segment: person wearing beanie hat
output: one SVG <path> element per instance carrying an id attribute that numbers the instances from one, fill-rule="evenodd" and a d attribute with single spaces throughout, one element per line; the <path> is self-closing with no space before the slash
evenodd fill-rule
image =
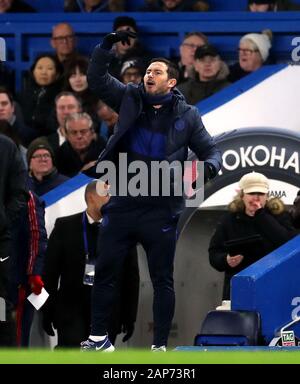
<path id="1" fill-rule="evenodd" d="M 31 143 L 28 148 L 27 153 L 27 160 L 29 172 L 28 179 L 28 183 L 29 189 L 35 192 L 39 196 L 43 195 L 64 182 L 69 179 L 68 177 L 63 175 L 59 174 L 55 166 L 55 158 L 53 150 L 49 144 L 46 139 L 38 138 Z"/>
<path id="2" fill-rule="evenodd" d="M 269 51 L 271 47 L 271 40 L 270 33 L 266 31 L 265 32 L 259 33 L 253 33 L 247 34 L 242 37 L 240 41 L 240 45 L 244 42 L 248 40 L 252 44 L 252 48 L 254 51 L 259 53 L 261 57 L 263 63 L 266 61 L 269 55 Z"/>
<path id="3" fill-rule="evenodd" d="M 229 67 L 230 73 L 227 79 L 231 82 L 234 82 L 255 71 L 262 67 L 267 60 L 269 56 L 269 52 L 271 48 L 272 31 L 268 30 L 265 30 L 261 33 L 250 33 L 245 35 L 240 39 L 238 51 L 239 57 L 239 62 Z"/>
<path id="4" fill-rule="evenodd" d="M 230 300 L 230 281 L 233 275 L 234 275 L 271 252 L 288 241 L 297 234 L 295 229 L 292 224 L 290 214 L 286 209 L 283 202 L 278 198 L 268 198 L 269 186 L 269 181 L 267 177 L 261 173 L 256 172 L 252 172 L 244 175 L 239 181 L 239 185 L 240 189 L 237 195 L 228 206 L 228 212 L 222 217 L 210 242 L 209 247 L 209 259 L 211 266 L 220 272 L 225 272 L 223 291 L 223 300 Z"/>
<path id="5" fill-rule="evenodd" d="M 47 141 L 47 140 L 42 138 L 38 138 L 34 140 L 33 140 L 29 146 L 27 150 L 27 155 L 26 153 L 28 166 L 29 166 L 29 164 L 33 155 L 34 155 L 37 150 L 42 149 L 43 149 L 48 152 L 48 153 L 52 159 L 53 164 L 54 162 L 54 153 L 51 147 Z"/>
<path id="6" fill-rule="evenodd" d="M 122 81 L 124 84 L 128 84 L 130 82 L 136 84 L 140 84 L 142 80 L 144 72 L 144 68 L 141 63 L 138 60 L 134 59 L 133 60 L 129 60 L 124 62 L 120 73 Z"/>

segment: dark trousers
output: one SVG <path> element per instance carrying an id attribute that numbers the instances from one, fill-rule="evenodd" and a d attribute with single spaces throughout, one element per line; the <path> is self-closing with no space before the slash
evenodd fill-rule
<path id="1" fill-rule="evenodd" d="M 91 286 L 84 286 L 81 291 L 75 296 L 76 300 L 72 297 L 67 297 L 63 300 L 60 301 L 56 309 L 55 320 L 55 324 L 57 327 L 58 342 L 56 348 L 79 348 L 81 340 L 87 339 L 90 333 L 91 322 L 91 318 L 90 314 L 91 310 Z M 110 321 L 108 332 L 110 340 L 114 342 L 117 336 L 118 331 L 114 326 L 114 322 Z"/>
<path id="2" fill-rule="evenodd" d="M 24 286 L 20 286 L 18 290 L 18 301 L 16 309 L 16 330 L 17 346 L 22 347 L 29 347 L 30 339 L 30 333 L 34 315 L 34 308 L 32 304 L 27 300 L 27 296 L 31 294 L 31 292 L 28 287 Z"/>
<path id="3" fill-rule="evenodd" d="M 114 298 L 114 289 L 117 277 L 122 268 L 125 257 L 130 249 L 139 242 L 146 251 L 148 266 L 154 291 L 153 310 L 154 332 L 153 345 L 166 345 L 174 313 L 175 301 L 173 278 L 173 268 L 177 234 L 178 215 L 173 215 L 168 205 L 140 205 L 136 203 L 130 202 L 126 204 L 117 205 L 109 204 L 104 211 L 103 219 L 98 238 L 98 249 L 95 279 L 92 294 L 92 335 L 104 335 L 107 331 Z"/>

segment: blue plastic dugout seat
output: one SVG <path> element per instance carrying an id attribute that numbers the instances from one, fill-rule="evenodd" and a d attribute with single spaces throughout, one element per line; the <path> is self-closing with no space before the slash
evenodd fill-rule
<path id="1" fill-rule="evenodd" d="M 261 325 L 260 316 L 258 312 L 242 311 L 213 310 L 209 312 L 203 322 L 201 328 L 200 333 L 196 335 L 194 342 L 194 346 L 242 346 L 259 345 L 261 341 Z"/>

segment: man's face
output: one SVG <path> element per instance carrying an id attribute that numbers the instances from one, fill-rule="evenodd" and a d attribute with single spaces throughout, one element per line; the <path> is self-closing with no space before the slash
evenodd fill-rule
<path id="1" fill-rule="evenodd" d="M 13 2 L 13 0 L 0 0 L 0 13 L 4 13 L 8 11 L 11 6 Z"/>
<path id="2" fill-rule="evenodd" d="M 77 100 L 72 96 L 62 96 L 57 100 L 56 105 L 56 114 L 57 120 L 59 124 L 59 127 L 64 127 L 64 123 L 67 116 L 73 113 L 80 112 L 81 112 L 81 108 Z"/>
<path id="3" fill-rule="evenodd" d="M 7 120 L 5 121 L 10 121 L 14 113 L 14 106 L 11 102 L 6 93 L 0 93 L 0 119 Z"/>
<path id="4" fill-rule="evenodd" d="M 129 84 L 127 83 L 131 82 L 135 84 L 139 84 L 142 80 L 142 76 L 140 70 L 137 68 L 131 67 L 126 70 L 122 76 L 122 79 L 124 84 Z"/>
<path id="5" fill-rule="evenodd" d="M 29 166 L 30 170 L 35 176 L 40 175 L 45 176 L 51 173 L 51 172 L 53 168 L 53 163 L 51 155 L 48 150 L 44 149 L 39 149 L 34 152 L 34 153 L 31 158 Z"/>
<path id="6" fill-rule="evenodd" d="M 81 118 L 81 119 L 69 121 L 68 123 L 68 127 L 66 131 L 66 136 L 73 149 L 77 152 L 84 152 L 88 148 L 92 141 L 94 137 L 94 133 L 89 126 L 89 121 L 85 118 Z"/>
<path id="7" fill-rule="evenodd" d="M 71 27 L 67 24 L 58 24 L 53 30 L 52 34 L 51 43 L 51 44 L 57 55 L 60 60 L 70 55 L 75 51 L 76 41 L 75 35 L 74 32 Z"/>
<path id="8" fill-rule="evenodd" d="M 128 50 L 130 50 L 135 44 L 136 39 L 129 37 L 129 42 L 131 43 L 127 44 L 128 43 L 123 44 L 120 42 L 116 43 L 115 46 L 116 51 L 118 55 L 122 56 L 126 54 Z M 136 31 L 130 26 L 121 26 L 117 28 L 116 31 L 129 31 L 135 33 Z"/>
<path id="9" fill-rule="evenodd" d="M 154 62 L 149 65 L 146 71 L 144 78 L 144 84 L 146 92 L 153 95 L 160 94 L 165 94 L 169 92 L 176 84 L 176 79 L 169 79 L 167 71 L 168 69 L 167 64 L 162 62 Z"/>
<path id="10" fill-rule="evenodd" d="M 221 68 L 221 61 L 219 56 L 210 56 L 208 55 L 196 60 L 195 61 L 194 67 L 195 65 L 195 69 L 199 74 L 200 80 L 203 81 L 209 81 L 213 79 L 215 79 Z"/>
<path id="11" fill-rule="evenodd" d="M 182 64 L 186 66 L 190 66 L 194 64 L 194 55 L 197 48 L 202 46 L 205 45 L 205 41 L 200 37 L 196 35 L 193 35 L 188 37 L 184 40 L 180 46 L 180 59 Z"/>

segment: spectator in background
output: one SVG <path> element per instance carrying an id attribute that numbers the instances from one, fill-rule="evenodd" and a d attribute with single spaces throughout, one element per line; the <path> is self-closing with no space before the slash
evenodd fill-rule
<path id="1" fill-rule="evenodd" d="M 205 35 L 200 32 L 191 32 L 186 34 L 180 46 L 179 50 L 180 54 L 180 58 L 177 62 L 178 67 L 179 71 L 179 77 L 178 84 L 188 80 L 190 78 L 195 78 L 195 74 L 194 65 L 195 58 L 194 57 L 196 49 L 208 43 L 208 39 Z"/>
<path id="2" fill-rule="evenodd" d="M 65 72 L 64 77 L 65 80 L 63 90 L 71 92 L 81 99 L 82 103 L 82 111 L 87 113 L 91 116 L 97 126 L 99 122 L 97 115 L 97 105 L 99 98 L 93 93 L 92 93 L 88 87 L 87 78 L 88 59 L 79 55 L 78 57 L 68 62 L 65 68 Z"/>
<path id="3" fill-rule="evenodd" d="M 91 181 L 86 187 L 85 192 L 86 210 L 77 214 L 57 219 L 53 230 L 50 236 L 46 255 L 44 279 L 46 288 L 51 295 L 43 311 L 44 318 L 43 323 L 47 335 L 54 336 L 53 327 L 57 328 L 58 338 L 58 347 L 78 347 L 81 340 L 88 337 L 90 329 L 91 313 L 91 293 L 93 282 L 93 274 L 96 256 L 97 237 L 100 223 L 102 219 L 101 209 L 109 200 L 109 194 L 103 189 L 104 194 L 98 195 L 97 190 L 97 181 Z M 136 318 L 139 289 L 139 274 L 136 248 L 130 251 L 120 272 L 118 282 L 118 294 L 115 299 L 112 316 L 110 320 L 109 334 L 112 340 L 116 339 L 117 334 L 122 332 L 126 333 L 123 341 L 128 340 L 132 335 Z M 87 275 L 87 266 L 91 274 Z"/>
<path id="4" fill-rule="evenodd" d="M 59 61 L 65 66 L 66 63 L 77 55 L 76 49 L 76 45 L 77 41 L 75 33 L 71 25 L 67 23 L 59 23 L 52 28 L 51 45 L 55 51 L 55 55 Z"/>
<path id="5" fill-rule="evenodd" d="M 20 216 L 12 230 L 12 238 L 13 242 L 12 251 L 11 276 L 11 299 L 15 307 L 16 315 L 16 338 L 17 346 L 29 347 L 30 338 L 30 332 L 35 310 L 33 306 L 26 298 L 32 293 L 39 295 L 44 285 L 43 281 L 41 277 L 43 271 L 44 259 L 47 243 L 47 236 L 44 218 L 44 203 L 31 191 L 29 191 L 29 199 L 26 205 L 21 211 Z"/>
<path id="6" fill-rule="evenodd" d="M 101 120 L 101 122 L 99 134 L 106 142 L 113 133 L 116 122 L 117 124 L 118 118 L 118 114 L 106 104 L 101 100 L 99 100 L 97 107 L 98 107 L 97 112 L 98 115 Z"/>
<path id="7" fill-rule="evenodd" d="M 28 148 L 27 155 L 27 162 L 29 171 L 28 180 L 28 185 L 30 190 L 35 192 L 38 196 L 42 196 L 66 181 L 70 178 L 69 177 L 59 174 L 55 166 L 55 158 L 54 153 L 48 142 L 42 138 L 38 138 L 32 142 Z"/>
<path id="8" fill-rule="evenodd" d="M 44 205 L 32 191 L 29 191 L 28 198 L 26 204 L 20 209 L 18 217 L 11 227 L 11 257 L 9 268 L 9 284 L 8 289 L 9 299 L 13 306 L 14 317 L 16 318 L 14 337 L 17 346 L 29 346 L 30 331 L 34 313 L 34 307 L 26 299 L 30 293 L 40 294 L 43 286 L 41 275 L 43 267 L 43 259 L 46 247 L 47 237 L 44 221 Z M 17 137 L 10 128 L 8 121 L 0 120 L 0 132 L 11 138 L 18 148 L 23 156 L 24 154 Z"/>
<path id="9" fill-rule="evenodd" d="M 87 13 L 96 12 L 120 12 L 124 11 L 124 0 L 65 0 L 64 8 L 65 12 L 89 12 Z"/>
<path id="10" fill-rule="evenodd" d="M 133 59 L 124 62 L 122 67 L 121 70 L 120 75 L 121 79 L 124 84 L 128 84 L 130 82 L 135 84 L 139 84 L 142 80 L 144 75 L 144 69 L 142 65 L 139 61 L 138 59 Z"/>
<path id="11" fill-rule="evenodd" d="M 120 73 L 124 62 L 133 59 L 139 59 L 144 71 L 151 56 L 145 49 L 142 45 L 138 38 L 132 38 L 130 37 L 127 43 L 122 44 L 120 41 L 113 45 L 113 50 L 115 54 L 113 59 L 110 64 L 109 69 L 109 73 L 121 80 Z M 138 33 L 138 28 L 135 19 L 131 17 L 125 16 L 120 16 L 115 19 L 113 25 L 113 29 L 116 33 L 116 31 L 130 31 L 128 32 Z"/>
<path id="12" fill-rule="evenodd" d="M 12 71 L 12 69 L 6 66 L 6 65 L 1 59 L 4 60 L 4 57 L 1 57 L 0 55 L 0 83 L 1 87 L 5 87 L 7 89 L 13 94 L 15 94 L 15 80 L 14 71 Z"/>
<path id="13" fill-rule="evenodd" d="M 234 82 L 253 72 L 262 67 L 267 60 L 269 56 L 269 52 L 271 48 L 272 33 L 270 30 L 266 30 L 261 33 L 252 33 L 245 35 L 240 39 L 238 51 L 239 53 L 239 62 L 229 67 L 230 73 L 227 79 L 231 82 Z"/>
<path id="14" fill-rule="evenodd" d="M 21 143 L 26 146 L 30 143 L 33 138 L 35 134 L 34 130 L 24 124 L 23 117 L 19 104 L 15 102 L 11 93 L 4 87 L 0 87 L 0 119 L 5 120 L 10 124 L 13 132 L 18 138 L 19 144 Z"/>
<path id="15" fill-rule="evenodd" d="M 195 61 L 194 65 L 196 72 L 196 79 L 190 79 L 177 87 L 184 95 L 188 104 L 195 104 L 226 87 L 230 84 L 227 79 L 229 72 L 227 65 L 224 61 L 222 61 L 216 48 L 211 45 L 205 45 L 196 49 L 195 56 Z"/>
<path id="16" fill-rule="evenodd" d="M 292 225 L 290 215 L 286 210 L 283 202 L 277 198 L 268 199 L 269 185 L 269 181 L 262 173 L 251 172 L 243 176 L 239 182 L 240 191 L 236 197 L 229 205 L 229 212 L 227 212 L 218 224 L 209 246 L 209 256 L 210 264 L 217 270 L 221 272 L 225 272 L 223 295 L 223 300 L 230 300 L 230 281 L 233 275 L 234 275 L 271 252 L 295 236 L 295 231 Z M 229 254 L 226 248 L 226 241 L 244 238 L 254 235 L 258 236 L 254 247 L 248 244 L 248 250 L 245 246 L 239 245 L 243 250 L 237 250 L 235 254 Z"/>
<path id="17" fill-rule="evenodd" d="M 201 11 L 209 11 L 209 5 L 207 1 L 199 0 L 147 0 L 148 5 L 145 6 L 140 10 L 149 12 L 153 11 L 158 12 L 180 12 Z"/>
<path id="18" fill-rule="evenodd" d="M 26 154 L 27 150 L 26 149 L 21 143 L 20 138 L 11 125 L 7 120 L 1 119 L 1 116 L 0 118 L 0 133 L 10 138 L 17 146 L 21 154 L 21 156 L 24 162 L 24 164 L 27 168 Z M 0 106 L 1 104 L 1 94 L 0 96 Z"/>
<path id="19" fill-rule="evenodd" d="M 82 102 L 80 98 L 73 93 L 69 92 L 63 91 L 56 96 L 55 101 L 55 114 L 52 113 L 49 120 L 49 131 L 54 132 L 49 135 L 46 138 L 49 143 L 55 154 L 60 146 L 66 141 L 64 124 L 67 116 L 73 113 L 80 112 L 82 111 Z"/>
<path id="20" fill-rule="evenodd" d="M 9 298 L 9 292 L 11 253 L 11 231 L 17 220 L 22 209 L 26 204 L 28 197 L 26 185 L 26 171 L 25 166 L 18 149 L 14 142 L 6 136 L 0 134 L 0 151 L 1 155 L 0 168 L 0 292 L 1 302 L 0 341 L 0 347 L 15 345 L 15 325 L 12 313 L 12 304 Z M 5 309 L 4 306 L 3 299 L 5 302 Z"/>
<path id="21" fill-rule="evenodd" d="M 277 11 L 287 11 L 300 10 L 300 5 L 292 3 L 290 0 L 249 0 L 248 3 L 248 9 L 252 12 L 258 12 Z"/>
<path id="22" fill-rule="evenodd" d="M 36 10 L 25 2 L 21 0 L 1 0 L 0 3 L 0 14 L 3 13 L 32 13 L 36 12 Z"/>
<path id="23" fill-rule="evenodd" d="M 58 149 L 57 156 L 57 167 L 59 172 L 69 177 L 73 177 L 80 172 L 86 172 L 95 165 L 99 155 L 105 147 L 105 142 L 103 138 L 98 136 L 95 132 L 92 119 L 87 113 L 75 113 L 67 116 L 65 123 L 66 142 Z"/>
<path id="24" fill-rule="evenodd" d="M 45 53 L 47 54 L 40 54 L 35 60 L 29 71 L 26 83 L 20 97 L 20 102 L 24 116 L 25 123 L 35 130 L 34 138 L 45 135 L 50 134 L 47 130 L 47 121 L 49 116 L 49 112 L 54 106 L 54 101 L 57 94 L 61 91 L 62 85 L 62 77 L 63 69 L 60 63 L 55 56 Z"/>

